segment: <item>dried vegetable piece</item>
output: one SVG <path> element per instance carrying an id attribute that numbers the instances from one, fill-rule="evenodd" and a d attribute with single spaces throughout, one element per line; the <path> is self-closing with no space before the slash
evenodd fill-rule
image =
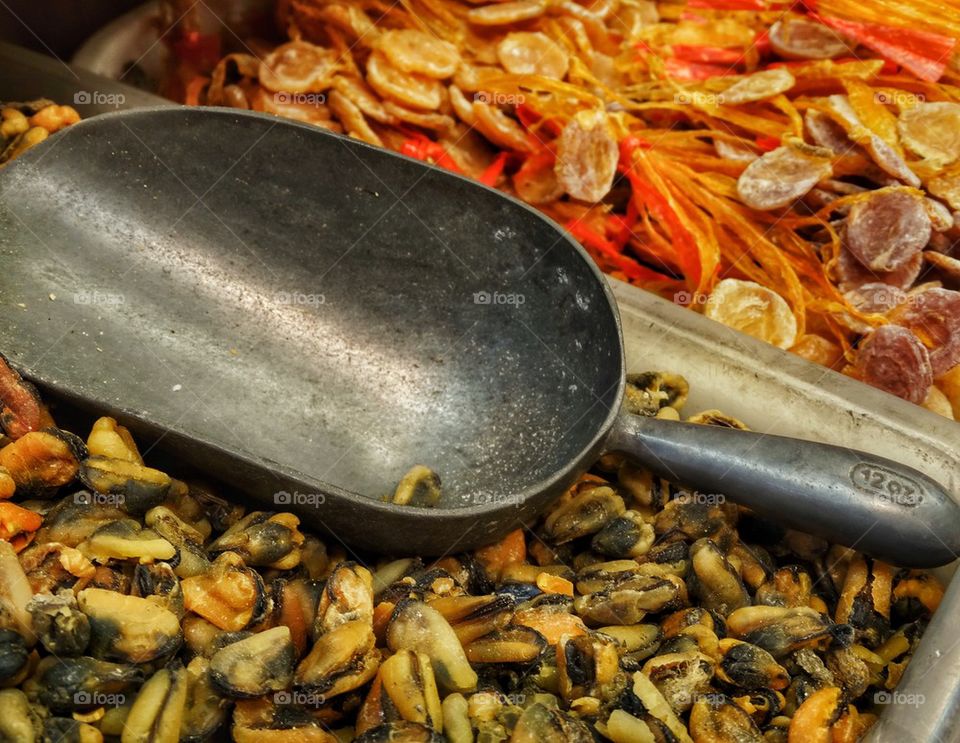
<path id="1" fill-rule="evenodd" d="M 734 279 L 724 279 L 716 285 L 705 305 L 704 314 L 714 320 L 785 349 L 794 345 L 797 334 L 797 324 L 789 305 L 779 295 L 756 283 Z"/>
<path id="2" fill-rule="evenodd" d="M 564 128 L 558 140 L 555 170 L 558 182 L 571 197 L 586 201 L 599 201 L 608 193 L 613 182 L 619 158 L 619 153 L 613 129 L 605 112 L 598 110 L 580 111 Z"/>
<path id="3" fill-rule="evenodd" d="M 933 381 L 933 373 L 928 352 L 917 336 L 908 329 L 895 325 L 885 325 L 876 329 L 864 339 L 857 351 L 856 369 L 860 378 L 865 382 L 911 402 L 922 404 Z"/>
<path id="4" fill-rule="evenodd" d="M 931 221 L 921 197 L 901 189 L 883 189 L 872 193 L 868 198 L 853 205 L 846 220 L 845 241 L 847 248 L 866 268 L 876 272 L 890 272 L 903 267 L 918 255 L 929 242 L 931 234 Z"/>
<path id="5" fill-rule="evenodd" d="M 747 166 L 737 181 L 737 193 L 743 202 L 754 209 L 769 210 L 790 206 L 805 195 L 821 180 L 830 177 L 832 170 L 830 159 L 805 152 L 794 147 L 782 146 L 765 154 Z"/>
<path id="6" fill-rule="evenodd" d="M 506 2 L 500 2 L 482 6 L 468 11 L 467 18 L 470 23 L 480 26 L 503 26 L 533 19 L 543 15 L 546 9 L 546 3 L 539 0 L 513 0 Z"/>

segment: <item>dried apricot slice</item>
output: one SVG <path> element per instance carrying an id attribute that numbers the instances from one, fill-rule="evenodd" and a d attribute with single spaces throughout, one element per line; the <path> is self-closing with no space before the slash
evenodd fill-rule
<path id="1" fill-rule="evenodd" d="M 302 41 L 293 41 L 278 47 L 260 62 L 258 77 L 261 85 L 271 91 L 289 93 L 321 92 L 329 87 L 338 69 L 336 52 Z"/>
<path id="2" fill-rule="evenodd" d="M 588 202 L 600 201 L 609 191 L 613 182 L 619 157 L 619 153 L 615 133 L 604 111 L 597 109 L 586 109 L 578 112 L 564 127 L 558 140 L 555 170 L 559 183 L 571 197 Z"/>
<path id="3" fill-rule="evenodd" d="M 860 379 L 871 385 L 916 404 L 922 403 L 934 379 L 928 351 L 913 332 L 897 325 L 884 325 L 871 332 L 861 343 L 856 357 L 855 370 Z"/>
<path id="4" fill-rule="evenodd" d="M 807 194 L 818 182 L 832 175 L 831 160 L 788 146 L 782 146 L 767 153 L 748 165 L 738 179 L 737 190 L 741 199 L 746 205 L 759 210 L 770 210 L 788 206 Z"/>
<path id="5" fill-rule="evenodd" d="M 390 98 L 397 102 L 414 108 L 433 111 L 440 107 L 443 99 L 444 87 L 440 82 L 432 78 L 402 71 L 393 66 L 380 51 L 373 51 L 367 60 L 367 81 L 372 88 L 383 97 Z"/>
<path id="6" fill-rule="evenodd" d="M 784 349 L 792 347 L 796 343 L 797 331 L 796 320 L 789 306 L 781 296 L 772 290 L 754 282 L 735 279 L 724 279 L 717 284 L 704 305 L 704 314 L 712 319 Z"/>
<path id="7" fill-rule="evenodd" d="M 498 44 L 497 55 L 502 66 L 508 73 L 526 75 L 539 75 L 550 78 L 561 79 L 566 75 L 569 64 L 569 56 L 563 48 L 543 33 L 537 32 L 514 32 L 506 35 Z"/>
<path id="8" fill-rule="evenodd" d="M 389 30 L 381 34 L 374 45 L 376 49 L 380 50 L 389 61 L 393 67 L 403 72 L 420 74 L 430 78 L 443 79 L 450 77 L 455 73 L 460 62 L 460 55 L 456 46 L 431 34 L 415 29 Z"/>
<path id="9" fill-rule="evenodd" d="M 846 220 L 845 243 L 850 252 L 866 267 L 872 271 L 889 272 L 902 267 L 922 251 L 930 239 L 932 227 L 930 218 L 925 208 L 921 197 L 899 188 L 888 188 L 874 191 L 867 200 L 856 202 L 851 209 Z"/>
<path id="10" fill-rule="evenodd" d="M 904 145 L 920 157 L 935 161 L 941 165 L 949 164 L 960 158 L 960 104 L 949 102 L 922 102 L 915 106 L 901 112 L 898 121 L 898 131 Z"/>
<path id="11" fill-rule="evenodd" d="M 852 52 L 851 46 L 831 28 L 821 23 L 802 18 L 785 18 L 771 25 L 768 33 L 771 46 L 779 56 L 789 59 L 829 59 Z"/>

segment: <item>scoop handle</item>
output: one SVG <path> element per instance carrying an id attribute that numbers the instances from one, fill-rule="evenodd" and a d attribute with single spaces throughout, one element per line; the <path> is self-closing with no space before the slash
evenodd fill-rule
<path id="1" fill-rule="evenodd" d="M 606 451 L 620 451 L 657 474 L 701 494 L 720 495 L 778 523 L 819 536 L 899 566 L 923 568 L 947 564 L 960 556 L 960 508 L 942 485 L 914 469 L 879 456 L 834 445 L 734 429 L 642 417 L 621 411 L 606 443 Z"/>

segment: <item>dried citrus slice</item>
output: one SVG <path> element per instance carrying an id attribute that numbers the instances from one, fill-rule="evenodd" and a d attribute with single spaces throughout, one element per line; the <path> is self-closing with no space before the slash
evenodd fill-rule
<path id="1" fill-rule="evenodd" d="M 921 197 L 899 188 L 888 188 L 874 191 L 867 200 L 856 202 L 851 209 L 846 220 L 845 241 L 847 248 L 870 271 L 887 272 L 901 268 L 922 251 L 929 241 L 931 234 L 931 222 Z"/>
<path id="2" fill-rule="evenodd" d="M 259 67 L 258 75 L 261 85 L 271 91 L 279 93 L 294 93 L 321 92 L 327 89 L 338 71 L 337 56 L 335 51 L 301 41 L 293 41 L 278 47 L 263 59 Z"/>
<path id="3" fill-rule="evenodd" d="M 788 304 L 779 294 L 755 282 L 732 279 L 724 279 L 718 283 L 704 305 L 704 314 L 712 319 L 784 349 L 792 347 L 796 343 L 797 327 L 795 318 Z"/>
<path id="4" fill-rule="evenodd" d="M 942 166 L 951 163 L 960 158 L 960 104 L 948 102 L 923 102 L 900 113 L 898 121 L 898 130 L 903 144 L 918 156 L 935 161 Z"/>
<path id="5" fill-rule="evenodd" d="M 790 146 L 782 146 L 767 153 L 748 165 L 738 179 L 737 190 L 741 200 L 747 205 L 758 210 L 769 210 L 789 206 L 808 193 L 819 181 L 832 175 L 831 161 L 827 158 L 818 156 Z"/>
<path id="6" fill-rule="evenodd" d="M 780 67 L 757 72 L 740 79 L 720 94 L 719 99 L 722 104 L 729 105 L 736 105 L 766 99 L 790 90 L 796 83 L 794 76 L 785 68 Z"/>
<path id="7" fill-rule="evenodd" d="M 934 379 L 928 352 L 917 336 L 908 329 L 895 325 L 884 325 L 871 332 L 860 344 L 855 363 L 855 369 L 858 377 L 867 383 L 916 404 L 922 403 Z"/>
<path id="8" fill-rule="evenodd" d="M 598 202 L 609 192 L 615 176 L 619 154 L 616 136 L 605 112 L 598 109 L 586 109 L 578 112 L 564 127 L 558 140 L 555 172 L 559 183 L 571 197 L 588 202 Z"/>
<path id="9" fill-rule="evenodd" d="M 854 45 L 850 45 L 831 28 L 821 23 L 802 18 L 785 18 L 771 25 L 768 33 L 771 46 L 779 56 L 789 59 L 828 59 L 851 53 Z"/>
<path id="10" fill-rule="evenodd" d="M 411 107 L 424 110 L 435 110 L 440 107 L 443 100 L 444 86 L 435 79 L 402 71 L 391 65 L 382 52 L 375 50 L 368 58 L 366 70 L 368 84 L 382 96 Z"/>
<path id="11" fill-rule="evenodd" d="M 374 46 L 382 52 L 394 68 L 403 72 L 420 74 L 430 78 L 443 79 L 450 77 L 455 73 L 460 62 L 460 55 L 456 46 L 431 34 L 415 29 L 388 30 L 379 36 Z"/>
<path id="12" fill-rule="evenodd" d="M 561 79 L 566 75 L 569 63 L 569 56 L 563 48 L 543 33 L 537 32 L 514 32 L 506 35 L 497 46 L 497 56 L 504 69 L 512 74 L 539 75 L 550 78 Z"/>

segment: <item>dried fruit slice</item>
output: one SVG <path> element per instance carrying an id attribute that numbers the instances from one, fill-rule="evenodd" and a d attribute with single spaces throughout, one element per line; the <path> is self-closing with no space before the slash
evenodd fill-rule
<path id="1" fill-rule="evenodd" d="M 444 79 L 453 75 L 460 63 L 460 55 L 456 46 L 431 34 L 415 29 L 388 30 L 380 35 L 374 46 L 383 53 L 393 67 L 403 72 L 420 74 L 434 79 Z"/>
<path id="2" fill-rule="evenodd" d="M 480 101 L 474 101 L 472 105 L 473 122 L 476 129 L 494 144 L 507 149 L 523 152 L 532 151 L 532 147 L 524 131 L 516 121 L 505 114 L 498 108 Z"/>
<path id="3" fill-rule="evenodd" d="M 804 116 L 804 126 L 816 145 L 832 150 L 835 154 L 842 154 L 851 150 L 854 146 L 843 128 L 826 114 L 814 109 L 809 109 Z"/>
<path id="4" fill-rule="evenodd" d="M 380 51 L 373 51 L 367 60 L 367 83 L 380 95 L 400 103 L 414 108 L 433 111 L 439 108 L 443 100 L 444 86 L 435 79 L 401 71 L 393 66 Z"/>
<path id="5" fill-rule="evenodd" d="M 361 79 L 343 76 L 337 76 L 332 83 L 332 87 L 348 99 L 366 116 L 380 123 L 387 124 L 394 123 L 394 119 L 384 108 L 381 102 L 374 93 Z"/>
<path id="6" fill-rule="evenodd" d="M 898 130 L 903 144 L 918 156 L 935 161 L 942 166 L 951 163 L 960 158 L 960 104 L 948 102 L 923 102 L 912 108 L 902 111 L 898 120 Z"/>
<path id="7" fill-rule="evenodd" d="M 337 90 L 332 90 L 328 97 L 329 107 L 338 119 L 348 135 L 377 146 L 383 146 L 383 142 L 377 134 L 371 129 L 362 112 L 351 100 Z"/>
<path id="8" fill-rule="evenodd" d="M 557 79 L 563 79 L 567 72 L 569 64 L 569 56 L 563 48 L 543 33 L 537 32 L 516 32 L 507 34 L 497 47 L 497 55 L 501 64 L 506 71 L 513 74 L 536 75 Z"/>
<path id="9" fill-rule="evenodd" d="M 831 160 L 788 146 L 783 146 L 765 154 L 746 167 L 737 182 L 737 190 L 741 199 L 746 205 L 758 210 L 770 210 L 788 206 L 808 193 L 819 181 L 832 175 Z"/>
<path id="10" fill-rule="evenodd" d="M 619 155 L 615 133 L 604 110 L 589 109 L 578 112 L 565 126 L 558 140 L 555 170 L 559 183 L 571 197 L 589 202 L 598 202 L 610 191 L 616 171 Z"/>
<path id="11" fill-rule="evenodd" d="M 929 356 L 934 376 L 940 376 L 950 370 L 960 362 L 960 292 L 939 288 L 931 288 L 909 297 L 908 301 L 891 314 L 892 321 L 912 331 L 929 351 Z"/>
<path id="12" fill-rule="evenodd" d="M 790 352 L 814 363 L 833 368 L 839 368 L 843 359 L 843 351 L 838 345 L 820 335 L 812 334 L 805 334 L 790 348 Z"/>
<path id="13" fill-rule="evenodd" d="M 476 25 L 490 26 L 508 25 L 542 16 L 546 9 L 546 3 L 538 0 L 517 0 L 513 2 L 499 2 L 469 10 L 467 14 L 468 21 Z"/>
<path id="14" fill-rule="evenodd" d="M 849 44 L 832 29 L 824 24 L 802 18 L 784 18 L 771 26 L 768 33 L 771 46 L 779 56 L 789 59 L 828 59 L 850 53 L 854 44 Z"/>
<path id="15" fill-rule="evenodd" d="M 927 189 L 930 194 L 947 202 L 952 209 L 956 210 L 960 210 L 960 175 L 956 174 L 944 173 L 928 180 L 926 185 Z"/>
<path id="16" fill-rule="evenodd" d="M 864 147 L 878 166 L 887 174 L 915 188 L 919 188 L 921 184 L 919 177 L 911 170 L 902 156 L 880 137 L 865 126 L 851 105 L 847 96 L 836 94 L 828 97 L 830 108 L 841 121 L 846 125 L 849 137 L 854 141 Z"/>
<path id="17" fill-rule="evenodd" d="M 928 352 L 916 335 L 906 328 L 895 325 L 884 325 L 875 330 L 860 344 L 855 364 L 855 370 L 860 379 L 871 385 L 916 404 L 922 403 L 933 381 L 933 374 Z"/>
<path id="18" fill-rule="evenodd" d="M 845 243 L 850 252 L 866 267 L 872 271 L 887 272 L 901 268 L 922 251 L 931 238 L 931 221 L 920 196 L 898 188 L 889 188 L 874 191 L 868 199 L 856 203 L 851 209 L 846 220 Z"/>
<path id="19" fill-rule="evenodd" d="M 922 254 L 917 254 L 897 270 L 889 272 L 874 272 L 867 268 L 846 248 L 841 248 L 838 258 L 833 270 L 836 283 L 841 292 L 848 292 L 868 283 L 880 282 L 901 289 L 905 290 L 911 287 L 919 275 L 923 264 Z"/>
<path id="20" fill-rule="evenodd" d="M 329 87 L 338 69 L 336 52 L 302 41 L 293 41 L 278 47 L 261 62 L 258 75 L 261 85 L 271 91 L 279 93 L 294 93 L 321 92 Z"/>
<path id="21" fill-rule="evenodd" d="M 766 99 L 790 90 L 796 82 L 795 78 L 787 69 L 780 67 L 756 72 L 739 80 L 721 93 L 719 97 L 721 102 L 726 105 L 736 105 Z"/>
<path id="22" fill-rule="evenodd" d="M 795 318 L 789 306 L 782 297 L 770 289 L 754 282 L 734 279 L 724 279 L 718 283 L 705 303 L 704 314 L 712 319 L 784 349 L 792 347 L 796 343 L 797 327 Z"/>

